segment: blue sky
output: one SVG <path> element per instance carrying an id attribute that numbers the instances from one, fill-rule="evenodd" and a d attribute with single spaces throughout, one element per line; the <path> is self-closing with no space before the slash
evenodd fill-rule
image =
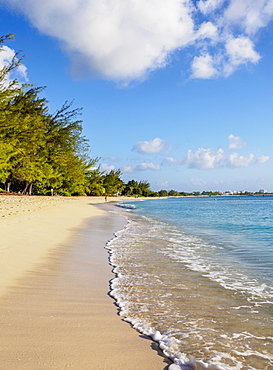
<path id="1" fill-rule="evenodd" d="M 83 107 L 83 133 L 90 140 L 91 155 L 101 157 L 100 164 L 103 170 L 121 169 L 124 182 L 132 179 L 150 181 L 152 190 L 171 189 L 182 191 L 215 190 L 273 190 L 272 158 L 273 116 L 273 0 L 208 0 L 204 1 L 176 0 L 68 0 L 64 1 L 58 0 L 0 0 L 0 36 L 12 33 L 16 36 L 0 54 L 0 67 L 17 51 L 26 56 L 17 77 L 37 86 L 47 86 L 44 94 L 48 100 L 52 113 L 66 101 L 74 100 L 74 107 Z"/>

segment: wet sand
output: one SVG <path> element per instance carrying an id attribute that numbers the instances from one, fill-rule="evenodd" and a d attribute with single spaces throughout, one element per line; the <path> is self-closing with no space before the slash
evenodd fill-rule
<path id="1" fill-rule="evenodd" d="M 101 203 L 105 200 L 89 198 L 66 199 L 61 198 L 54 204 L 40 204 L 36 210 L 18 212 L 1 220 L 1 248 L 7 247 L 1 250 L 0 269 L 11 271 L 6 279 L 1 270 L 0 322 L 0 369 L 25 369 L 34 370 L 67 368 L 97 370 L 158 370 L 167 368 L 167 360 L 158 352 L 155 344 L 148 338 L 143 337 L 120 318 L 113 300 L 108 296 L 109 288 L 109 280 L 113 278 L 107 252 L 104 248 L 106 242 L 113 237 L 113 232 L 119 230 L 126 221 L 124 218 L 97 207 L 95 203 Z M 29 255 L 21 264 L 16 256 Z M 40 251 L 34 254 L 35 247 Z M 3 256 L 8 262 L 5 266 Z M 40 243 L 43 247 L 37 247 Z"/>

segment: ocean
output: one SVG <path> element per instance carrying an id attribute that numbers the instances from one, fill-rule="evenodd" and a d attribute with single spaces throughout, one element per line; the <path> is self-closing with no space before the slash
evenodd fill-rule
<path id="1" fill-rule="evenodd" d="M 119 204 L 116 209 L 127 217 L 128 222 L 125 228 L 117 232 L 115 236 L 107 245 L 115 276 L 111 282 L 111 295 L 117 301 L 120 316 L 140 332 L 151 337 L 158 343 L 164 354 L 172 360 L 169 370 L 191 369 L 260 370 L 273 369 L 273 195 L 259 196 L 183 197 L 179 198 L 156 199 Z"/>

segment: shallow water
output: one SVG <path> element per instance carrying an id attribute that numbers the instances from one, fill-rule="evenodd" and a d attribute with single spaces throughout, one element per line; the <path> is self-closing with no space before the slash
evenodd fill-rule
<path id="1" fill-rule="evenodd" d="M 272 323 L 273 301 L 273 197 L 269 196 L 240 197 L 194 198 L 175 198 L 131 203 L 122 207 L 128 207 L 129 224 L 108 244 L 111 262 L 115 268 L 116 278 L 112 280 L 111 294 L 117 300 L 122 317 L 140 331 L 151 336 L 158 342 L 164 353 L 174 361 L 169 370 L 182 369 L 273 369 L 273 327 Z"/>

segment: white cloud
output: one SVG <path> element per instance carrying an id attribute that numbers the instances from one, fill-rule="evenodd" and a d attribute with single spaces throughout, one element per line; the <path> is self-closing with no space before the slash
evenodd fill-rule
<path id="1" fill-rule="evenodd" d="M 156 165 L 152 163 L 143 163 L 139 164 L 139 165 L 135 167 L 135 171 L 141 171 L 152 170 L 156 171 L 160 170 L 160 166 L 158 165 Z"/>
<path id="2" fill-rule="evenodd" d="M 178 164 L 181 162 L 172 157 L 166 157 L 161 163 L 161 165 L 173 165 Z"/>
<path id="3" fill-rule="evenodd" d="M 197 38 L 204 39 L 206 38 L 214 40 L 218 35 L 218 33 L 217 26 L 213 24 L 213 23 L 209 21 L 202 24 L 196 34 Z"/>
<path id="4" fill-rule="evenodd" d="M 221 76 L 227 77 L 243 65 L 256 64 L 260 60 L 261 56 L 255 51 L 253 42 L 247 37 L 241 37 L 233 38 L 227 37 L 225 44 L 223 49 L 219 48 L 219 51 L 215 54 L 213 56 L 206 52 L 200 56 L 195 56 L 191 65 L 192 73 L 191 78 L 209 79 Z"/>
<path id="5" fill-rule="evenodd" d="M 198 1 L 197 5 L 201 12 L 206 15 L 207 14 L 212 12 L 219 8 L 224 2 L 226 0 L 202 0 Z"/>
<path id="6" fill-rule="evenodd" d="M 116 169 L 114 165 L 109 165 L 105 163 L 103 163 L 102 165 L 101 163 L 100 170 L 107 173 L 108 173 L 112 170 L 115 170 Z"/>
<path id="7" fill-rule="evenodd" d="M 232 149 L 239 149 L 245 146 L 246 144 L 239 136 L 235 136 L 232 134 L 228 136 L 229 142 L 229 148 Z"/>
<path id="8" fill-rule="evenodd" d="M 260 55 L 255 51 L 257 38 L 257 32 L 271 21 L 273 17 L 273 0 L 201 0 L 196 3 L 192 0 L 83 0 L 46 0 L 6 0 L 5 4 L 23 12 L 35 27 L 45 34 L 57 38 L 66 52 L 71 56 L 73 69 L 76 76 L 94 76 L 116 81 L 127 84 L 135 80 L 142 80 L 147 77 L 150 72 L 164 67 L 169 63 L 174 52 L 189 46 L 195 46 L 192 63 L 192 78 L 213 78 L 223 76 L 227 77 L 241 66 L 251 63 L 256 64 L 260 59 Z"/>
<path id="9" fill-rule="evenodd" d="M 239 155 L 238 153 L 233 153 L 229 155 L 227 159 L 227 167 L 248 167 L 251 162 L 253 162 L 254 156 L 253 154 L 249 154 L 248 156 Z"/>
<path id="10" fill-rule="evenodd" d="M 138 164 L 137 166 L 133 167 L 130 165 L 126 165 L 121 168 L 122 173 L 131 173 L 140 172 L 148 170 L 158 171 L 160 170 L 160 166 L 158 165 L 156 165 L 150 162 L 148 163 L 143 162 L 143 163 Z"/>
<path id="11" fill-rule="evenodd" d="M 141 154 L 149 154 L 158 153 L 162 151 L 166 146 L 166 142 L 163 140 L 159 138 L 156 138 L 150 141 L 141 141 L 134 144 L 132 150 L 136 151 Z"/>
<path id="12" fill-rule="evenodd" d="M 204 54 L 204 55 L 194 57 L 193 61 L 191 65 L 192 73 L 192 78 L 208 79 L 213 78 L 218 76 L 219 74 L 218 70 L 215 67 L 216 64 L 212 56 L 208 54 Z"/>
<path id="13" fill-rule="evenodd" d="M 114 156 L 103 156 L 102 159 L 111 161 L 112 162 L 116 162 L 120 161 L 120 159 Z"/>
<path id="14" fill-rule="evenodd" d="M 148 72 L 165 66 L 169 59 L 169 53 L 188 44 L 194 38 L 194 23 L 191 15 L 193 7 L 190 0 L 169 0 L 166 4 L 166 0 L 111 0 L 107 1 L 95 0 L 78 1 L 74 0 L 49 0 L 45 1 L 33 0 L 7 0 L 8 3 L 23 11 L 41 32 L 59 39 L 65 49 L 71 54 L 77 69 L 84 66 L 105 78 L 124 81 L 142 78 Z"/>
<path id="15" fill-rule="evenodd" d="M 243 64 L 250 63 L 256 64 L 261 58 L 259 54 L 254 50 L 254 44 L 249 38 L 245 37 L 239 37 L 237 38 L 233 38 L 227 41 L 226 46 L 226 51 L 230 61 L 229 65 L 229 69 L 230 69 L 229 73 L 233 72 L 233 70 Z"/>
<path id="16" fill-rule="evenodd" d="M 206 169 L 212 169 L 228 167 L 230 168 L 247 167 L 252 164 L 261 164 L 266 162 L 270 159 L 269 156 L 263 156 L 259 157 L 255 160 L 254 154 L 240 155 L 235 152 L 227 155 L 222 148 L 221 148 L 216 151 L 209 149 L 200 148 L 196 151 L 188 150 L 187 155 L 183 162 L 188 165 L 189 168 L 197 169 L 201 170 Z M 234 142 L 239 145 L 237 141 Z"/>
<path id="17" fill-rule="evenodd" d="M 126 166 L 123 166 L 121 170 L 123 174 L 124 173 L 130 173 L 134 172 L 133 168 L 129 165 L 124 165 Z"/>
<path id="18" fill-rule="evenodd" d="M 255 162 L 255 163 L 259 164 L 266 163 L 268 160 L 269 162 L 270 157 L 268 156 L 264 156 L 266 155 L 259 157 L 258 157 Z"/>
<path id="19" fill-rule="evenodd" d="M 224 16 L 226 23 L 231 24 L 239 25 L 247 34 L 253 34 L 257 32 L 260 28 L 265 27 L 272 18 L 273 12 L 273 5 L 272 0 L 247 0 L 241 1 L 235 0 L 231 0 L 229 5 L 225 11 Z"/>
<path id="20" fill-rule="evenodd" d="M 1 69 L 8 66 L 11 62 L 12 60 L 15 56 L 15 51 L 12 49 L 4 45 L 4 46 L 1 47 L 0 58 L 0 69 Z"/>
<path id="21" fill-rule="evenodd" d="M 221 147 L 216 152 L 211 149 L 209 149 L 199 148 L 197 151 L 193 152 L 192 150 L 188 150 L 187 155 L 184 161 L 184 163 L 188 164 L 189 169 L 190 168 L 201 169 L 211 169 L 221 167 L 223 163 L 224 155 L 224 151 Z"/>
<path id="22" fill-rule="evenodd" d="M 18 79 L 19 82 L 24 82 L 28 81 L 27 73 L 27 69 L 25 65 L 21 64 L 15 69 L 7 75 L 5 81 L 3 81 L 4 85 L 8 85 L 10 81 L 14 79 Z M 0 52 L 0 70 L 4 68 L 4 67 L 8 67 L 14 58 L 15 58 L 16 54 L 14 50 L 5 45 L 1 47 Z"/>

